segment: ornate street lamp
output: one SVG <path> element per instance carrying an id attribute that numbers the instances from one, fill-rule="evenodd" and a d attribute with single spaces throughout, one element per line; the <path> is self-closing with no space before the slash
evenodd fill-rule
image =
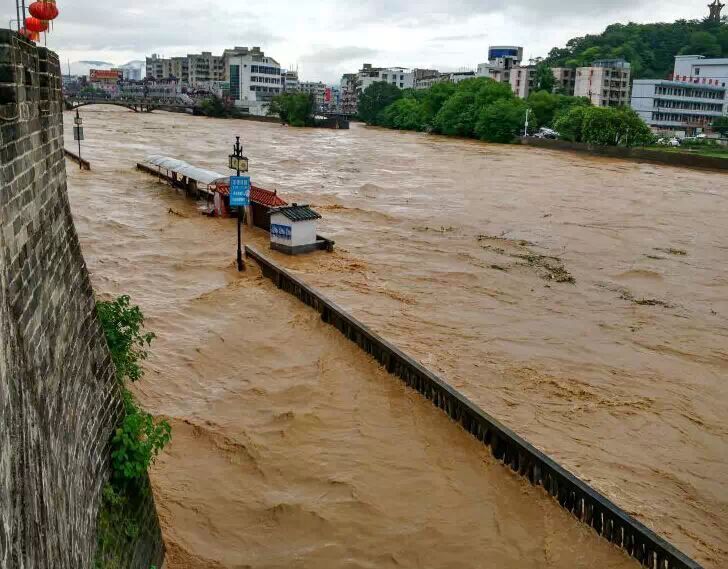
<path id="1" fill-rule="evenodd" d="M 237 238 L 238 243 L 237 256 L 237 262 L 238 272 L 245 271 L 245 266 L 242 248 L 242 224 L 243 208 L 249 205 L 250 178 L 241 176 L 241 172 L 248 172 L 248 159 L 242 155 L 243 147 L 240 143 L 240 137 L 237 135 L 235 144 L 233 147 L 233 154 L 229 155 L 229 167 L 237 172 L 237 176 L 230 179 L 230 190 L 229 194 L 230 206 L 237 208 Z"/>

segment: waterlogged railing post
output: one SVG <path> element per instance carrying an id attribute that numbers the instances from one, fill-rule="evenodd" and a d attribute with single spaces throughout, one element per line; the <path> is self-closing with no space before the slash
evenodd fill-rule
<path id="1" fill-rule="evenodd" d="M 279 288 L 288 292 L 320 313 L 322 321 L 333 326 L 411 388 L 416 390 L 489 448 L 494 457 L 535 485 L 541 486 L 564 508 L 607 540 L 624 550 L 645 566 L 654 569 L 701 569 L 700 565 L 646 527 L 587 484 L 576 477 L 477 406 L 439 377 L 369 329 L 330 300 L 251 247 L 246 247 L 247 255 L 260 265 L 263 275 L 272 280 Z"/>

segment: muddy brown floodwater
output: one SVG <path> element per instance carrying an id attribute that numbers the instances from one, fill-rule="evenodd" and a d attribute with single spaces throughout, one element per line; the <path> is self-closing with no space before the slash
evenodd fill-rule
<path id="1" fill-rule="evenodd" d="M 130 293 L 159 337 L 139 392 L 145 406 L 173 422 L 174 441 L 151 473 L 170 552 L 170 568 L 309 567 L 632 567 L 630 560 L 574 521 L 543 494 L 512 475 L 446 417 L 384 372 L 309 310 L 262 279 L 254 265 L 241 277 L 234 271 L 234 223 L 200 217 L 197 206 L 133 167 L 149 153 L 168 154 L 223 173 L 234 134 L 242 137 L 255 183 L 277 189 L 287 200 L 312 203 L 325 215 L 319 231 L 337 240 L 337 251 L 294 258 L 272 255 L 366 323 L 445 378 L 490 412 L 704 565 L 713 568 L 728 567 L 728 305 L 728 181 L 723 174 L 358 127 L 348 131 L 298 130 L 265 123 L 216 120 L 161 113 L 141 115 L 99 107 L 84 110 L 87 156 L 95 169 L 80 174 L 69 162 L 71 200 L 85 255 L 100 294 Z M 265 251 L 265 234 L 248 230 L 247 237 Z"/>

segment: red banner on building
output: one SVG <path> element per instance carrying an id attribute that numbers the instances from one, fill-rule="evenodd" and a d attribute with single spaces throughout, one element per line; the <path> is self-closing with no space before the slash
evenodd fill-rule
<path id="1" fill-rule="evenodd" d="M 330 102 L 332 97 L 332 92 L 330 88 L 328 88 L 325 90 L 324 101 L 326 102 Z"/>
<path id="2" fill-rule="evenodd" d="M 123 73 L 120 69 L 103 70 L 95 69 L 91 69 L 89 73 L 90 81 L 93 82 L 105 82 L 120 81 L 123 77 Z"/>

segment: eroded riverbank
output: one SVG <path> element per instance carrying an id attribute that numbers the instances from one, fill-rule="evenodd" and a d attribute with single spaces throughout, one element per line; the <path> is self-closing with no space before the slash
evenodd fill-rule
<path id="1" fill-rule="evenodd" d="M 103 110 L 87 112 L 93 174 L 71 174 L 73 205 L 97 290 L 131 293 L 151 316 L 150 325 L 162 332 L 149 381 L 142 387 L 153 410 L 179 419 L 182 447 L 176 445 L 159 468 L 174 471 L 186 453 L 181 448 L 209 449 L 222 463 L 239 461 L 224 441 L 248 445 L 239 433 L 263 432 L 238 422 L 231 409 L 287 406 L 269 394 L 241 394 L 240 378 L 262 378 L 249 389 L 265 389 L 275 366 L 245 371 L 227 352 L 233 336 L 241 348 L 249 342 L 268 313 L 258 313 L 219 292 L 247 294 L 231 268 L 234 228 L 224 221 L 197 218 L 194 207 L 130 169 L 146 153 L 167 153 L 222 172 L 230 136 L 242 133 L 257 183 L 275 182 L 284 196 L 318 204 L 325 215 L 323 231 L 338 240 L 338 253 L 284 261 L 368 323 L 441 374 L 484 407 L 704 563 L 718 568 L 726 557 L 726 420 L 720 410 L 725 400 L 726 281 L 721 228 L 725 226 L 725 194 L 720 175 L 428 137 L 354 128 L 350 133 L 294 130 L 265 124 L 217 121 L 162 114 L 139 116 Z M 216 524 L 210 535 L 236 539 L 266 515 L 241 499 L 242 523 L 229 534 Z M 519 555 L 546 565 L 546 548 L 502 549 L 504 567 Z M 291 327 L 282 322 L 277 339 L 285 345 L 324 333 L 325 344 L 337 340 L 315 326 L 287 340 Z M 401 456 L 413 460 L 403 473 L 421 465 L 416 429 Z M 188 488 L 162 502 L 183 503 L 195 480 L 175 480 L 168 486 Z M 181 505 L 169 508 L 170 516 L 194 528 L 194 516 Z M 257 538 L 252 548 L 274 549 L 273 531 Z M 191 530 L 179 542 L 202 544 L 210 539 Z M 464 493 L 460 470 L 437 474 L 456 478 L 456 494 Z M 546 522 L 528 528 L 550 544 Z M 372 396 L 372 377 L 366 373 L 358 392 Z M 327 380 L 317 374 L 305 393 L 316 393 Z M 225 504 L 218 510 L 199 514 L 208 521 L 222 518 Z M 316 359 L 287 374 L 307 376 Z M 307 440 L 318 441 L 331 427 L 326 423 Z M 519 534 L 502 520 L 500 535 Z M 379 387 L 399 390 L 386 376 Z M 490 488 L 489 467 L 483 471 L 484 485 Z M 262 422 L 255 428 L 285 431 Z M 394 420 L 390 433 L 406 431 Z M 495 528 L 484 528 L 482 539 L 488 540 Z M 232 563 L 211 556 L 208 563 Z M 276 351 L 276 361 L 292 355 Z"/>

